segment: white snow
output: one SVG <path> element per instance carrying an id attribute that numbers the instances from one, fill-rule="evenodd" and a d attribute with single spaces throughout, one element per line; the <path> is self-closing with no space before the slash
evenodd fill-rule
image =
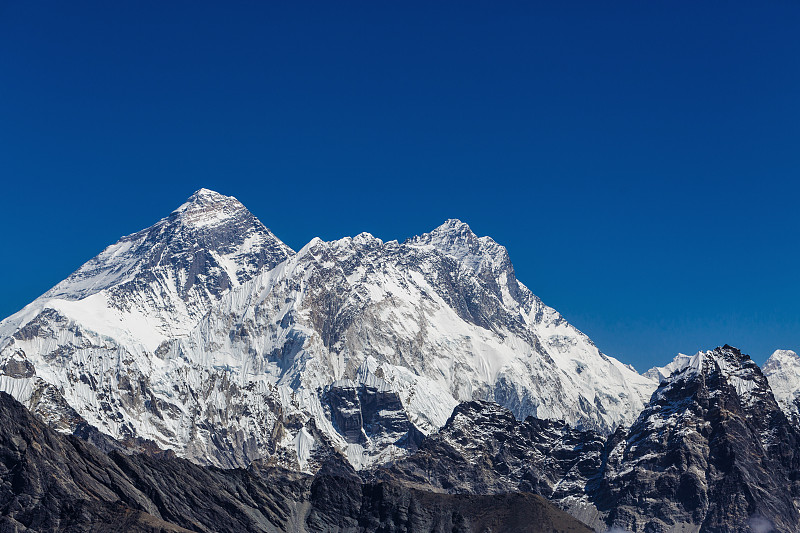
<path id="1" fill-rule="evenodd" d="M 304 470 L 307 468 L 308 461 L 314 446 L 315 440 L 311 434 L 303 426 L 293 440 L 294 445 L 300 467 Z"/>
<path id="2" fill-rule="evenodd" d="M 776 350 L 765 363 L 763 371 L 768 380 L 775 398 L 783 411 L 790 418 L 796 419 L 800 418 L 800 357 L 793 350 Z"/>

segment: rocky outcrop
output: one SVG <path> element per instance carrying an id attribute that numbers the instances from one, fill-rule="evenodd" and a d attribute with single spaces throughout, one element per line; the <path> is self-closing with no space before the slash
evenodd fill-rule
<path id="1" fill-rule="evenodd" d="M 604 437 L 593 432 L 576 430 L 562 422 L 537 419 L 532 416 L 521 422 L 517 421 L 511 412 L 495 403 L 474 401 L 460 404 L 441 431 L 422 442 L 418 452 L 375 472 L 378 477 L 398 477 L 422 485 L 429 485 L 455 493 L 497 493 L 521 491 L 533 492 L 554 500 L 583 496 L 586 481 L 600 473 Z"/>
<path id="2" fill-rule="evenodd" d="M 433 488 L 456 494 L 501 494 L 520 491 L 532 492 L 549 499 L 580 520 L 601 529 L 605 529 L 603 517 L 594 504 L 589 486 L 602 476 L 605 437 L 594 432 L 577 430 L 562 422 L 538 419 L 530 417 L 520 423 L 510 411 L 492 402 L 473 401 L 460 404 L 440 432 L 424 440 L 415 454 L 373 471 L 371 475 L 380 480 L 401 480 L 422 488 Z"/>
<path id="3" fill-rule="evenodd" d="M 381 379 L 368 375 L 362 381 L 342 380 L 334 382 L 322 397 L 327 415 L 337 432 L 343 436 L 348 443 L 357 443 L 363 446 L 388 450 L 401 449 L 404 454 L 413 452 L 424 437 L 423 433 L 414 426 L 403 407 L 399 394 Z"/>

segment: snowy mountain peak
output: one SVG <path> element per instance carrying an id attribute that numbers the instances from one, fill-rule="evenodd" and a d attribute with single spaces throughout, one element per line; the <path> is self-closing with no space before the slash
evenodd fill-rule
<path id="1" fill-rule="evenodd" d="M 373 236 L 371 233 L 365 232 L 361 232 L 353 238 L 353 241 L 357 243 L 366 243 L 375 242 L 382 245 L 382 241 Z"/>
<path id="2" fill-rule="evenodd" d="M 469 225 L 457 219 L 448 219 L 441 225 L 427 233 L 411 238 L 410 241 L 416 244 L 428 244 L 444 250 L 464 248 L 476 248 L 479 244 L 477 235 L 472 231 Z"/>
<path id="3" fill-rule="evenodd" d="M 188 211 L 205 209 L 216 206 L 221 208 L 227 204 L 232 204 L 244 207 L 236 198 L 230 196 L 226 196 L 212 190 L 201 188 L 188 197 L 186 201 L 173 211 L 173 213 L 182 213 Z"/>
<path id="4" fill-rule="evenodd" d="M 230 466 L 268 457 L 276 463 L 309 470 L 332 447 L 345 454 L 354 466 L 385 460 L 443 425 L 459 400 L 496 400 L 520 418 L 533 414 L 543 418 L 556 418 L 603 432 L 633 420 L 656 385 L 602 352 L 587 338 L 516 280 L 506 249 L 488 237 L 477 237 L 465 223 L 451 218 L 437 229 L 402 243 L 385 242 L 367 233 L 330 242 L 314 238 L 297 254 L 281 242 L 236 199 L 202 188 L 171 214 L 150 227 L 119 240 L 27 308 L 0 324 L 0 386 L 70 429 L 67 406 L 103 432 L 116 438 L 142 437 L 198 461 Z M 59 391 L 57 406 L 46 391 Z"/>
<path id="5" fill-rule="evenodd" d="M 200 189 L 176 210 L 150 227 L 122 238 L 82 266 L 65 280 L 46 293 L 44 297 L 78 300 L 113 287 L 118 291 L 121 285 L 138 279 L 143 283 L 162 276 L 167 284 L 174 285 L 182 300 L 187 298 L 191 288 L 201 281 L 216 298 L 232 286 L 236 286 L 249 279 L 266 264 L 274 266 L 294 252 L 278 239 L 236 199 L 205 189 Z M 142 290 L 141 284 L 136 284 L 136 290 Z"/>
<path id="6" fill-rule="evenodd" d="M 231 198 L 215 191 L 205 188 L 200 188 L 191 195 L 187 201 L 187 203 L 198 202 L 212 202 L 225 201 Z"/>
<path id="7" fill-rule="evenodd" d="M 729 371 L 740 367 L 751 359 L 736 348 L 727 345 L 706 351 L 700 351 L 691 356 L 680 354 L 665 368 L 673 368 L 670 375 L 674 375 L 686 372 L 695 373 L 707 373 L 713 371 L 717 368 Z"/>
<path id="8" fill-rule="evenodd" d="M 431 233 L 437 234 L 462 234 L 473 233 L 470 227 L 467 223 L 455 218 L 451 218 L 446 220 L 443 224 L 433 230 Z"/>
<path id="9" fill-rule="evenodd" d="M 680 353 L 670 362 L 670 363 L 662 367 L 654 367 L 645 372 L 643 375 L 648 378 L 659 383 L 665 381 L 671 374 L 677 370 L 681 370 L 690 364 L 689 363 L 692 356 Z"/>
<path id="10" fill-rule="evenodd" d="M 202 188 L 191 195 L 187 200 L 173 212 L 170 218 L 175 218 L 186 224 L 197 228 L 218 226 L 227 222 L 248 210 L 236 198 L 224 195 L 208 189 Z"/>
<path id="11" fill-rule="evenodd" d="M 726 384 L 732 387 L 740 401 L 745 405 L 751 405 L 756 402 L 763 401 L 766 396 L 772 397 L 767 380 L 758 366 L 749 357 L 736 348 L 726 345 L 707 351 L 701 351 L 690 357 L 680 354 L 669 366 L 673 367 L 672 373 L 662 380 L 659 388 L 652 398 L 662 397 L 674 388 L 683 388 L 688 381 L 699 380 L 709 383 L 708 387 L 713 387 L 710 383 L 717 383 L 716 387 L 722 387 Z"/>
<path id="12" fill-rule="evenodd" d="M 457 219 L 449 219 L 441 225 L 430 232 L 409 239 L 406 243 L 415 246 L 430 246 L 447 256 L 455 260 L 465 267 L 477 273 L 486 270 L 493 272 L 512 270 L 507 250 L 489 237 L 478 237 L 467 224 Z"/>
<path id="13" fill-rule="evenodd" d="M 763 371 L 767 378 L 780 407 L 789 418 L 800 422 L 800 358 L 795 351 L 787 350 L 776 350 L 765 363 Z"/>
<path id="14" fill-rule="evenodd" d="M 162 341 L 186 334 L 222 295 L 252 278 L 263 269 L 270 269 L 295 252 L 279 240 L 237 200 L 206 189 L 200 189 L 175 211 L 146 229 L 124 237 L 104 250 L 24 309 L 0 323 L 0 333 L 4 334 L 30 323 L 49 322 L 51 316 L 59 316 L 128 346 L 135 345 L 149 351 L 155 349 Z"/>
<path id="15" fill-rule="evenodd" d="M 800 369 L 800 356 L 795 352 L 791 350 L 776 350 L 765 363 L 764 368 L 765 373 L 769 370 L 776 369 Z"/>
<path id="16" fill-rule="evenodd" d="M 707 372 L 713 370 L 716 365 L 726 369 L 740 366 L 744 360 L 750 361 L 749 356 L 744 355 L 737 349 L 726 345 L 709 351 L 701 351 L 691 356 L 680 353 L 668 364 L 662 367 L 655 367 L 645 372 L 644 376 L 658 382 L 664 382 L 674 374 L 686 372 Z"/>

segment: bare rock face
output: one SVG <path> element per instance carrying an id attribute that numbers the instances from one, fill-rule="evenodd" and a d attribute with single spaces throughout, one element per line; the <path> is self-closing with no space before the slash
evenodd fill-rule
<path id="1" fill-rule="evenodd" d="M 324 532 L 337 531 L 382 532 L 454 532 L 475 533 L 492 531 L 531 532 L 557 531 L 587 533 L 589 529 L 537 496 L 526 494 L 502 496 L 457 496 L 423 491 L 400 483 L 364 483 L 342 458 L 326 461 L 315 477 L 254 464 L 250 469 L 225 470 L 197 465 L 185 460 L 166 456 L 128 455 L 114 451 L 107 455 L 79 439 L 55 433 L 8 395 L 0 392 L 0 531 L 37 531 L 224 532 Z"/>
<path id="2" fill-rule="evenodd" d="M 440 432 L 424 440 L 415 454 L 371 472 L 376 479 L 402 480 L 420 487 L 428 487 L 456 494 L 501 494 L 524 491 L 541 495 L 582 521 L 601 530 L 606 529 L 602 513 L 595 507 L 590 486 L 602 477 L 605 437 L 594 432 L 574 429 L 563 422 L 528 418 L 520 422 L 506 409 L 494 403 L 475 401 L 460 404 Z"/>
<path id="3" fill-rule="evenodd" d="M 499 405 L 489 402 L 474 401 L 460 404 L 441 431 L 422 442 L 417 453 L 378 471 L 378 476 L 399 477 L 418 483 L 458 493 L 474 493 L 533 492 L 554 500 L 570 497 L 583 497 L 586 481 L 600 473 L 604 437 L 593 432 L 577 430 L 562 422 L 543 420 L 530 417 L 519 423 L 511 412 Z"/>
<path id="4" fill-rule="evenodd" d="M 350 380 L 340 380 L 331 385 L 323 397 L 323 402 L 329 409 L 328 415 L 337 431 L 349 443 L 360 443 L 365 446 L 370 442 L 381 442 L 401 448 L 406 451 L 413 451 L 424 436 L 412 423 L 404 409 L 400 396 L 381 380 L 374 379 L 367 383 L 357 383 Z"/>

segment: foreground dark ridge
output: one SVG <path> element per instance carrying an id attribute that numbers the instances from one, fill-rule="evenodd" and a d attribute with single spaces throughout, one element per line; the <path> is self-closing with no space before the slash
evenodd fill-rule
<path id="1" fill-rule="evenodd" d="M 496 495 L 457 495 L 421 490 L 401 482 L 363 483 L 349 465 L 339 461 L 328 461 L 314 477 L 255 465 L 249 469 L 226 470 L 199 466 L 185 460 L 166 456 L 126 455 L 114 450 L 108 454 L 73 436 L 63 436 L 51 430 L 9 395 L 0 392 L 0 531 L 30 531 L 231 532 L 332 531 L 373 532 L 472 532 L 497 531 L 520 532 L 587 532 L 591 530 L 539 496 L 527 493 Z"/>

